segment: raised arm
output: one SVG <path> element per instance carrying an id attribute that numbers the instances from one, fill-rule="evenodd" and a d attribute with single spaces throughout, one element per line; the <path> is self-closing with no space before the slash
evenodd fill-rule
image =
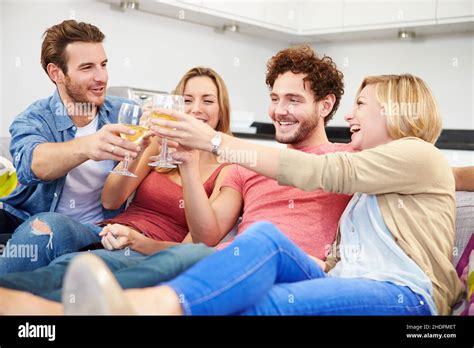
<path id="1" fill-rule="evenodd" d="M 203 243 L 209 246 L 214 246 L 218 244 L 232 228 L 237 221 L 242 207 L 242 199 L 240 193 L 227 187 L 221 188 L 222 183 L 228 172 L 232 168 L 229 166 L 223 168 L 216 179 L 214 188 L 210 198 L 208 198 L 203 186 L 199 168 L 199 155 L 198 151 L 191 151 L 187 153 L 180 151 L 179 155 L 174 155 L 184 163 L 180 167 L 180 171 L 183 187 L 184 203 L 188 227 L 194 243 Z"/>
<path id="2" fill-rule="evenodd" d="M 133 158 L 139 151 L 139 147 L 133 143 L 120 138 L 119 133 L 129 134 L 134 131 L 121 124 L 108 124 L 103 127 L 96 133 L 88 136 L 77 138 L 67 142 L 53 143 L 46 143 L 40 144 L 34 148 L 31 168 L 35 176 L 45 181 L 54 180 L 65 175 L 72 169 L 90 159 L 97 161 L 107 160 L 122 161 L 127 150 Z M 115 152 L 110 152 L 113 147 Z"/>
<path id="3" fill-rule="evenodd" d="M 18 116 L 10 127 L 11 141 L 10 150 L 20 183 L 24 185 L 34 185 L 46 181 L 52 181 L 67 174 L 72 169 L 89 159 L 98 160 L 112 160 L 121 161 L 127 150 L 132 156 L 136 156 L 137 146 L 120 138 L 117 133 L 129 133 L 129 129 L 122 125 L 114 124 L 106 125 L 95 134 L 65 142 L 57 142 L 52 135 L 40 131 L 44 128 L 44 121 L 39 117 L 33 115 L 26 114 Z M 115 146 L 114 154 L 110 153 L 112 146 Z"/>
<path id="4" fill-rule="evenodd" d="M 454 191 L 454 180 L 447 162 L 442 153 L 432 145 L 417 138 L 404 138 L 357 153 L 340 152 L 319 156 L 305 153 L 298 151 L 282 150 L 279 158 L 278 182 L 283 185 L 291 185 L 308 191 L 322 189 L 328 192 L 351 194 L 358 192 L 372 194 L 397 193 L 403 194 L 432 193 L 446 193 L 446 187 L 451 186 Z"/>
<path id="5" fill-rule="evenodd" d="M 242 140 L 222 133 L 222 143 L 220 147 L 221 153 L 220 157 L 225 160 L 231 163 L 235 163 L 273 179 L 278 176 L 279 149 L 263 146 L 248 142 Z M 174 116 L 179 121 L 166 121 L 162 119 L 152 119 L 151 123 L 157 125 L 150 128 L 157 135 L 168 138 L 182 145 L 195 149 L 211 152 L 212 149 L 211 140 L 217 132 L 209 126 L 189 115 L 173 110 L 165 109 L 161 109 L 157 111 Z M 246 153 L 257 155 L 257 161 L 247 161 L 248 156 L 235 156 L 236 153 Z"/>
<path id="6" fill-rule="evenodd" d="M 434 185 L 441 180 L 449 180 L 454 189 L 453 175 L 443 170 L 444 166 L 439 163 L 447 163 L 442 154 L 432 145 L 417 138 L 404 138 L 357 153 L 334 153 L 323 155 L 316 155 L 288 149 L 281 150 L 257 145 L 223 134 L 220 148 L 221 158 L 230 162 L 238 164 L 273 179 L 277 179 L 280 184 L 292 186 L 308 191 L 322 189 L 328 192 L 351 194 L 356 192 L 376 194 L 395 192 L 409 194 L 421 192 L 435 192 L 439 185 Z M 216 131 L 187 114 L 176 112 L 170 112 L 179 121 L 164 121 L 160 119 L 152 120 L 155 124 L 162 127 L 152 127 L 153 131 L 183 145 L 206 151 L 212 151 L 211 139 L 215 136 Z M 257 161 L 247 161 L 248 156 L 234 156 L 245 151 L 251 151 Z"/>

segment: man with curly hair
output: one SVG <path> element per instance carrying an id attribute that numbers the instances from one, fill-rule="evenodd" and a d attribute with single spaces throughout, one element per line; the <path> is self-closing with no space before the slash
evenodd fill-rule
<path id="1" fill-rule="evenodd" d="M 189 228 L 193 233 L 193 242 L 200 242 L 213 246 L 219 243 L 241 216 L 242 220 L 238 226 L 238 234 L 244 232 L 249 226 L 258 221 L 270 221 L 275 225 L 308 254 L 324 260 L 328 249 L 334 240 L 339 219 L 351 196 L 318 191 L 314 192 L 306 192 L 293 187 L 279 185 L 276 181 L 239 166 L 230 169 L 223 182 L 219 195 L 211 202 L 199 201 L 195 199 L 185 202 L 188 211 L 199 213 L 199 218 L 188 219 Z M 329 142 L 325 132 L 325 126 L 337 110 L 344 90 L 343 76 L 330 57 L 319 58 L 309 46 L 297 46 L 282 50 L 269 60 L 267 64 L 266 83 L 270 90 L 269 115 L 276 129 L 275 139 L 289 148 L 317 154 L 321 154 L 339 151 L 352 151 L 348 144 L 337 144 Z M 198 221 L 212 222 L 203 224 Z M 219 248 L 229 243 L 223 243 Z"/>

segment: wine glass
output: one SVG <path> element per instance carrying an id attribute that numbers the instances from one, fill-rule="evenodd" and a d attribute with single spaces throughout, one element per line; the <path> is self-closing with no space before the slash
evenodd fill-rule
<path id="1" fill-rule="evenodd" d="M 143 114 L 143 110 L 140 106 L 133 104 L 126 103 L 122 103 L 119 113 L 118 118 L 118 123 L 126 125 L 129 128 L 134 130 L 136 134 L 125 134 L 121 133 L 120 136 L 124 139 L 137 144 L 141 141 L 145 134 L 147 129 L 141 122 L 141 117 Z M 126 152 L 124 161 L 122 169 L 115 169 L 109 172 L 112 173 L 132 177 L 137 177 L 136 175 L 128 170 L 130 156 L 128 152 Z"/>
<path id="2" fill-rule="evenodd" d="M 153 96 L 152 108 L 170 109 L 179 111 L 184 113 L 184 97 L 179 95 L 161 94 L 157 94 Z M 155 162 L 149 163 L 150 166 L 162 168 L 177 168 L 176 164 L 181 164 L 181 162 L 174 160 L 169 153 L 168 148 L 167 138 L 163 138 L 162 141 L 161 150 L 159 156 L 149 157 L 153 160 L 157 159 Z M 150 118 L 158 118 L 175 121 L 177 120 L 175 117 L 168 115 L 152 111 Z"/>

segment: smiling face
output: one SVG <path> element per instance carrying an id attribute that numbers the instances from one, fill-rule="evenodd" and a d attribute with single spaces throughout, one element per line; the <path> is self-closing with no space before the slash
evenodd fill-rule
<path id="1" fill-rule="evenodd" d="M 105 99 L 107 82 L 108 82 L 108 75 L 106 66 L 107 60 L 104 49 L 101 43 L 75 42 L 67 45 L 66 49 L 67 59 L 67 75 L 60 71 L 58 73 L 57 85 L 62 95 L 66 96 L 68 102 L 79 103 L 88 103 L 94 107 L 102 105 Z"/>
<path id="2" fill-rule="evenodd" d="M 311 139 L 316 133 L 317 127 L 324 127 L 324 120 L 319 113 L 319 103 L 314 101 L 314 97 L 309 82 L 303 82 L 305 74 L 295 74 L 291 72 L 287 72 L 278 76 L 274 83 L 270 96 L 271 102 L 269 109 L 269 115 L 273 122 L 276 130 L 275 138 L 278 142 L 286 144 L 298 144 L 307 142 L 310 143 Z"/>
<path id="3" fill-rule="evenodd" d="M 367 84 L 360 92 L 356 99 L 352 113 L 345 116 L 345 120 L 349 123 L 350 130 L 352 134 L 351 139 L 351 146 L 356 150 L 362 150 L 372 148 L 389 142 L 393 140 L 390 136 L 388 130 L 386 116 L 384 115 L 382 105 L 377 101 L 375 90 L 375 84 Z"/>
<path id="4" fill-rule="evenodd" d="M 212 79 L 206 76 L 197 76 L 189 79 L 186 83 L 183 94 L 185 101 L 185 112 L 192 115 L 203 122 L 209 124 L 214 129 L 216 128 L 219 122 L 220 114 L 218 99 L 218 91 L 216 86 Z"/>

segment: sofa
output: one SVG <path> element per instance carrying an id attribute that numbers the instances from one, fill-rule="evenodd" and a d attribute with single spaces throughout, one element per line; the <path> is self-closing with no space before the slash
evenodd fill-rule
<path id="1" fill-rule="evenodd" d="M 467 277 L 472 275 L 474 271 L 472 264 L 469 266 L 469 255 L 474 253 L 473 249 L 474 245 L 474 192 L 456 192 L 456 203 L 457 207 L 456 212 L 456 234 L 455 243 L 453 251 L 453 264 L 456 268 L 462 282 L 466 286 Z M 472 299 L 468 302 L 466 294 L 465 294 L 462 300 L 453 307 L 453 315 L 474 315 L 474 302 Z M 470 247 L 466 250 L 466 246 Z M 465 272 L 463 277 L 463 271 Z"/>
<path id="2" fill-rule="evenodd" d="M 456 203 L 457 207 L 456 212 L 456 229 L 455 248 L 453 254 L 453 262 L 454 266 L 457 266 L 459 260 L 464 251 L 466 246 L 474 231 L 474 192 L 466 192 L 458 191 L 456 194 Z"/>

